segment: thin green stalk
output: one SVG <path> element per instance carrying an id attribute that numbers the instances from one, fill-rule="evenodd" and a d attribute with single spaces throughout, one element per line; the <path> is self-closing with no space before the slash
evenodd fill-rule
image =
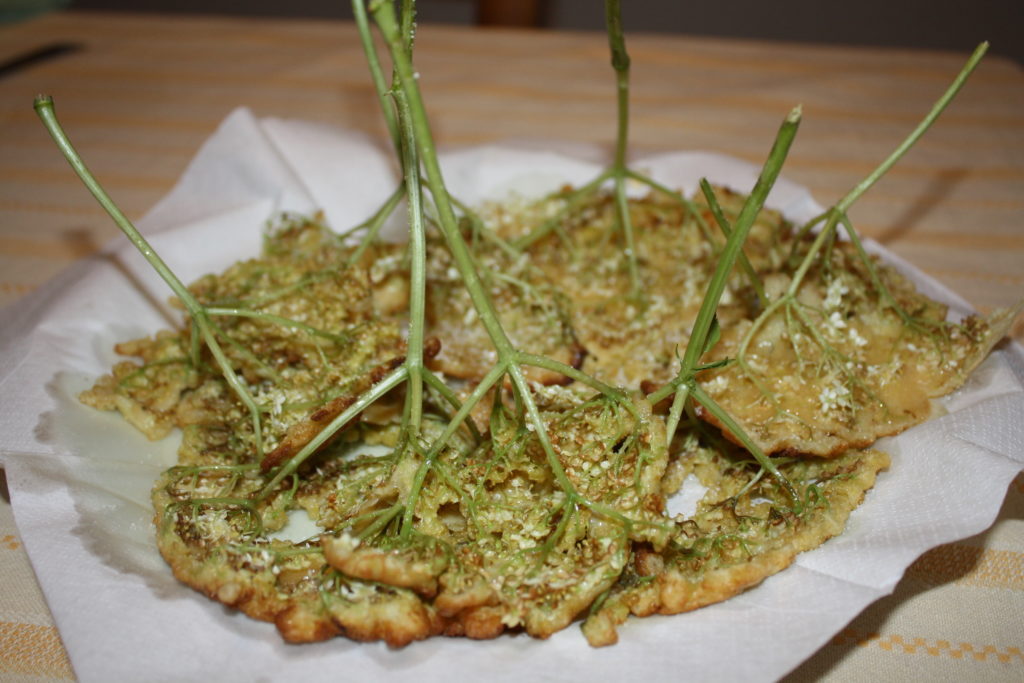
<path id="1" fill-rule="evenodd" d="M 677 388 L 666 421 L 666 443 L 670 445 L 676 433 L 683 412 L 687 404 L 690 393 L 690 384 L 687 383 Z M 657 402 L 652 398 L 652 403 Z"/>
<path id="2" fill-rule="evenodd" d="M 254 438 L 258 457 L 262 458 L 263 452 L 262 432 L 259 408 L 248 390 L 239 378 L 217 341 L 212 324 L 205 309 L 171 270 L 109 196 L 92 174 L 73 146 L 57 119 L 52 98 L 41 94 L 35 99 L 34 108 L 46 128 L 79 178 L 98 202 L 146 260 L 169 286 L 185 307 L 215 359 L 225 379 L 249 412 L 254 433 Z M 198 358 L 193 356 L 193 363 L 198 366 Z M 193 344 L 193 351 L 199 348 Z"/>
<path id="3" fill-rule="evenodd" d="M 362 223 L 338 234 L 339 239 L 343 239 L 361 230 L 365 229 L 367 233 L 360 242 L 357 248 L 347 260 L 346 267 L 350 266 L 358 262 L 364 252 L 375 240 L 385 222 L 395 210 L 405 195 L 405 185 L 400 183 L 380 208 L 368 219 Z"/>
<path id="4" fill-rule="evenodd" d="M 730 236 L 722 252 L 695 321 L 682 363 L 681 373 L 685 375 L 692 372 L 703 353 L 719 302 L 731 271 L 753 224 L 778 176 L 798 128 L 801 116 L 800 108 L 795 108 L 784 120 L 760 175 L 737 218 Z"/>
<path id="5" fill-rule="evenodd" d="M 630 298 L 635 300 L 641 298 L 642 294 L 638 263 L 635 244 L 634 232 L 630 214 L 624 169 L 615 169 L 614 176 L 614 192 L 617 221 L 623 232 L 627 265 L 630 282 Z"/>
<path id="6" fill-rule="evenodd" d="M 617 98 L 617 131 L 614 164 L 616 168 L 624 169 L 628 140 L 629 114 L 629 75 L 631 60 L 626 50 L 621 15 L 620 0 L 605 0 L 606 29 L 608 34 L 611 57 L 611 64 L 616 74 Z"/>
<path id="7" fill-rule="evenodd" d="M 203 312 L 203 308 L 187 288 L 174 274 L 157 253 L 108 195 L 89 170 L 64 132 L 56 117 L 52 97 L 41 95 L 34 101 L 34 108 L 52 137 L 79 178 L 116 224 L 182 302 L 192 316 L 200 316 Z"/>
<path id="8" fill-rule="evenodd" d="M 426 112 L 409 55 L 405 50 L 396 24 L 393 7 L 387 2 L 378 2 L 371 6 L 371 10 L 389 48 L 397 76 L 396 82 L 406 96 L 410 112 L 408 123 L 412 131 L 438 215 L 438 224 L 479 318 L 497 353 L 498 361 L 494 369 L 502 374 L 507 373 L 515 390 L 516 398 L 533 427 L 555 481 L 568 496 L 594 509 L 595 504 L 582 498 L 569 480 L 553 447 L 522 370 L 517 362 L 517 351 L 501 325 L 496 312 L 474 266 L 472 256 L 458 229 L 456 216 L 446 190 Z M 407 510 L 406 521 L 411 522 L 411 513 Z M 462 409 L 473 404 L 468 400 Z"/>
<path id="9" fill-rule="evenodd" d="M 708 181 L 702 177 L 700 181 L 700 187 L 713 217 L 727 240 L 731 233 L 732 229 L 716 197 L 713 189 Z M 761 280 L 746 254 L 740 249 L 739 260 L 756 295 L 761 307 L 767 305 L 766 297 Z"/>
<path id="10" fill-rule="evenodd" d="M 459 210 L 470 224 L 474 238 L 478 235 L 490 243 L 495 245 L 507 255 L 513 258 L 518 257 L 522 253 L 486 226 L 481 218 L 467 205 L 453 196 L 449 196 L 454 207 Z"/>
<path id="11" fill-rule="evenodd" d="M 572 191 L 566 199 L 565 207 L 552 217 L 526 235 L 513 241 L 512 245 L 515 249 L 522 250 L 527 248 L 553 231 L 558 231 L 561 236 L 560 223 L 567 213 L 578 206 L 580 202 L 588 198 L 600 189 L 601 185 L 611 177 L 611 172 L 607 170 L 601 173 L 595 178 L 583 186 Z M 571 248 L 571 243 L 563 237 L 566 246 Z"/>
<path id="12" fill-rule="evenodd" d="M 626 163 L 626 154 L 628 146 L 629 111 L 630 58 L 626 50 L 622 25 L 620 0 L 606 0 L 605 4 L 606 26 L 611 56 L 611 64 L 616 74 L 617 112 L 617 121 L 615 154 L 612 170 L 617 221 L 623 233 L 631 288 L 631 296 L 636 299 L 641 293 L 641 289 L 632 221 L 629 212 L 626 183 L 628 174 Z"/>
<path id="13" fill-rule="evenodd" d="M 970 75 L 981 61 L 989 46 L 988 42 L 982 42 L 976 48 L 954 80 L 944 93 L 936 102 L 929 112 L 915 128 L 879 166 L 847 193 L 835 206 L 839 214 L 845 214 L 853 203 L 890 170 L 921 137 L 931 126 L 958 93 Z"/>
<path id="14" fill-rule="evenodd" d="M 295 473 L 299 466 L 358 414 L 392 389 L 404 382 L 409 374 L 404 365 L 394 370 L 364 393 L 350 406 L 335 418 L 308 443 L 283 465 L 277 473 L 261 490 L 254 502 L 260 503 L 272 494 L 281 481 Z"/>
<path id="15" fill-rule="evenodd" d="M 367 15 L 364 0 L 352 0 L 353 15 L 374 88 L 388 131 L 390 139 L 399 158 L 402 159 L 402 144 L 395 108 L 391 100 L 392 90 L 386 82 L 374 42 Z M 392 194 L 382 207 L 366 222 L 348 231 L 347 234 L 366 227 L 371 228 L 348 260 L 347 266 L 357 262 L 364 252 L 374 240 L 384 222 L 393 212 L 405 194 L 405 185 L 401 184 Z M 412 32 L 411 17 L 408 32 Z M 408 43 L 411 50 L 411 35 Z M 411 6 L 407 13 L 411 15 Z"/>
<path id="16" fill-rule="evenodd" d="M 575 381 L 588 385 L 602 394 L 619 402 L 628 404 L 628 398 L 622 390 L 611 386 L 571 366 L 547 357 L 527 353 L 519 352 L 516 357 L 519 363 L 533 366 L 559 373 Z"/>
<path id="17" fill-rule="evenodd" d="M 352 339 L 347 336 L 328 332 L 295 320 L 276 315 L 254 310 L 232 307 L 208 307 L 205 312 L 210 316 L 240 317 L 257 319 L 283 327 L 297 329 L 314 336 L 322 337 L 339 344 L 349 343 Z"/>
<path id="18" fill-rule="evenodd" d="M 798 507 L 802 505 L 801 499 L 796 490 L 786 477 L 779 471 L 771 460 L 763 451 L 742 429 L 737 422 L 708 395 L 695 381 L 690 384 L 690 390 L 695 401 L 699 403 L 712 415 L 747 449 L 759 464 L 766 470 L 782 485 Z"/>
<path id="19" fill-rule="evenodd" d="M 401 146 L 396 115 L 389 99 L 389 88 L 385 80 L 369 25 L 368 18 L 363 0 L 352 0 L 351 5 L 360 40 L 367 62 L 371 77 L 386 125 L 388 129 L 390 138 L 399 152 Z"/>
<path id="20" fill-rule="evenodd" d="M 424 382 L 440 394 L 449 405 L 457 411 L 461 409 L 463 404 L 459 399 L 455 392 L 436 375 L 428 369 L 424 367 Z M 472 419 L 465 421 L 476 443 L 482 442 L 482 436 Z"/>
<path id="21" fill-rule="evenodd" d="M 902 142 L 896 147 L 892 153 L 822 216 L 809 223 L 802 233 L 821 220 L 825 220 L 825 224 L 794 276 L 788 291 L 789 294 L 795 295 L 815 255 L 830 236 L 855 202 L 896 164 L 924 134 L 929 129 L 958 93 L 970 75 L 980 62 L 988 48 L 988 42 L 982 42 L 977 47 L 947 89 L 934 104 L 929 112 Z"/>
<path id="22" fill-rule="evenodd" d="M 402 532 L 403 538 L 408 538 L 413 528 L 413 518 L 415 511 L 415 502 L 430 470 L 434 462 L 461 424 L 468 419 L 471 411 L 484 395 L 494 387 L 506 373 L 506 365 L 502 363 L 493 367 L 481 380 L 467 399 L 457 410 L 442 432 L 434 441 L 415 474 L 407 499 L 407 503 L 403 517 Z"/>
<path id="23" fill-rule="evenodd" d="M 388 46 L 398 76 L 397 81 L 406 98 L 409 109 L 409 124 L 424 168 L 426 180 L 438 214 L 438 224 L 447 241 L 457 268 L 462 276 L 481 321 L 499 353 L 509 356 L 514 348 L 501 326 L 473 265 L 472 257 L 458 231 L 457 220 L 445 186 L 426 112 L 409 56 L 395 18 L 394 9 L 389 2 L 375 2 L 370 8 Z"/>
<path id="24" fill-rule="evenodd" d="M 399 114 L 404 182 L 406 188 L 409 224 L 410 279 L 409 327 L 405 365 L 408 370 L 408 414 L 403 417 L 403 425 L 411 440 L 411 445 L 415 448 L 418 442 L 422 419 L 423 403 L 423 372 L 424 368 L 423 349 L 425 336 L 426 284 L 426 246 L 419 164 L 415 139 L 409 121 L 410 113 L 405 93 L 397 90 L 394 97 Z"/>
<path id="25" fill-rule="evenodd" d="M 397 76 L 397 81 L 409 108 L 409 118 L 399 123 L 407 124 L 423 163 L 427 181 L 438 213 L 438 223 L 479 318 L 497 352 L 499 363 L 497 367 L 508 374 L 537 432 L 553 474 L 566 491 L 578 495 L 565 473 L 554 451 L 521 369 L 515 362 L 516 349 L 504 330 L 474 265 L 472 256 L 458 229 L 456 216 L 444 183 L 432 134 L 409 54 L 395 22 L 393 7 L 387 2 L 374 4 L 371 9 L 388 46 Z"/>
<path id="26" fill-rule="evenodd" d="M 389 525 L 404 508 L 403 504 L 397 503 L 384 510 L 380 511 L 373 511 L 376 519 L 370 524 L 358 532 L 358 539 L 364 539 L 371 538 Z"/>
<path id="27" fill-rule="evenodd" d="M 713 244 L 713 237 L 708 225 L 696 203 L 679 192 L 671 189 L 650 177 L 631 169 L 627 169 L 627 177 L 647 186 L 652 189 L 671 198 L 690 211 L 701 232 L 708 241 Z"/>
<path id="28" fill-rule="evenodd" d="M 713 341 L 712 333 L 716 328 L 716 312 L 729 276 L 752 226 L 778 176 L 799 126 L 801 112 L 798 107 L 788 115 L 782 124 L 756 183 L 739 214 L 721 254 L 694 323 L 677 378 L 649 395 L 649 400 L 655 403 L 666 398 L 674 390 L 676 394 L 669 416 L 666 438 L 670 444 L 686 403 L 686 392 L 717 417 L 773 476 L 794 495 L 794 501 L 799 501 L 792 486 L 770 462 L 757 445 L 699 386 L 694 378 L 698 368 L 698 362 Z"/>

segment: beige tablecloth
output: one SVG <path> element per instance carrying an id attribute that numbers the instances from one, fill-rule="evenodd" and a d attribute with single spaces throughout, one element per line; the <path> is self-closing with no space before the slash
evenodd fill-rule
<path id="1" fill-rule="evenodd" d="M 384 134 L 353 26 L 343 23 L 61 13 L 0 29 L 0 106 L 0 306 L 11 303 L 75 260 L 94 252 L 117 232 L 69 170 L 36 120 L 30 104 L 37 91 L 52 94 L 85 159 L 129 216 L 139 216 L 172 186 L 199 145 L 231 109 L 246 104 L 258 115 L 291 116 Z M 637 153 L 681 149 L 713 150 L 760 162 L 783 115 L 801 102 L 805 120 L 784 173 L 827 205 L 874 167 L 920 118 L 957 70 L 966 55 L 651 36 L 629 36 L 633 73 L 632 147 Z M 988 59 L 925 140 L 853 210 L 859 228 L 964 296 L 983 312 L 1024 297 L 1024 75 L 1018 65 L 995 56 Z M 938 680 L 1022 680 L 1024 667 L 1024 478 L 1017 477 L 995 526 L 985 534 L 931 550 L 913 564 L 893 595 L 874 604 L 792 675 L 793 680 L 933 679 Z M 417 62 L 436 135 L 443 146 L 530 138 L 610 145 L 614 132 L 613 84 L 603 35 L 423 27 L 418 36 Z M 0 681 L 74 678 L 22 547 L 5 489 L 0 511 Z M 1012 334 L 1024 341 L 1024 322 L 1018 321 Z"/>

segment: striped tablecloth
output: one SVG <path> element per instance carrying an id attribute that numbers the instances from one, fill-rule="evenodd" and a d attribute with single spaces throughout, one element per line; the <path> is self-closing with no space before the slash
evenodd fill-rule
<path id="1" fill-rule="evenodd" d="M 94 252 L 117 232 L 74 177 L 35 118 L 30 103 L 37 92 L 51 93 L 83 156 L 129 216 L 139 216 L 170 188 L 202 141 L 233 108 L 245 104 L 257 113 L 322 121 L 384 135 L 354 28 L 347 23 L 59 13 L 0 30 L 0 306 L 13 302 L 73 261 Z M 931 105 L 966 57 L 957 54 L 654 36 L 628 36 L 633 65 L 631 146 L 636 153 L 690 149 L 714 150 L 759 163 L 781 119 L 794 104 L 803 104 L 804 121 L 784 174 L 809 188 L 823 205 L 837 199 L 889 152 Z M 1024 297 L 1024 73 L 1018 65 L 997 56 L 988 58 L 926 139 L 856 207 L 852 215 L 861 230 L 949 286 L 984 312 Z M 873 605 L 791 676 L 795 679 L 852 679 L 1022 680 L 1024 671 L 1024 478 L 1017 477 L 995 526 L 983 535 L 933 549 L 913 564 L 894 595 Z M 442 146 L 536 138 L 610 146 L 614 129 L 613 83 L 603 34 L 505 31 L 429 26 L 418 32 L 417 63 L 436 134 Z M 73 674 L 25 556 L 4 487 L 0 519 L 0 680 L 73 679 Z M 1012 335 L 1024 341 L 1024 321 L 1018 321 Z"/>

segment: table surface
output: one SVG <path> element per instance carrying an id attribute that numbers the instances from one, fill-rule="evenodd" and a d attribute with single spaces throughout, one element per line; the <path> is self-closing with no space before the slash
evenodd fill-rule
<path id="1" fill-rule="evenodd" d="M 32 99 L 39 91 L 51 94 L 83 157 L 130 217 L 139 217 L 171 187 L 201 143 L 233 108 L 245 104 L 259 116 L 283 116 L 333 123 L 383 137 L 384 132 L 354 27 L 348 23 L 76 13 L 58 13 L 0 30 L 0 306 L 10 304 L 74 261 L 92 254 L 118 232 L 67 167 L 32 112 Z M 803 104 L 804 121 L 783 175 L 808 187 L 822 205 L 835 201 L 880 161 L 925 114 L 967 56 L 957 54 L 631 34 L 627 44 L 633 61 L 631 149 L 635 153 L 702 148 L 760 163 L 782 118 L 795 104 Z M 1024 297 L 1024 71 L 1014 62 L 990 56 L 922 142 L 852 210 L 858 229 L 956 291 L 984 313 Z M 1024 670 L 1024 476 L 1014 481 L 995 526 L 984 534 L 931 550 L 911 566 L 893 595 L 874 604 L 792 675 L 792 679 L 936 678 L 940 680 L 1021 680 Z M 438 143 L 446 147 L 529 138 L 611 146 L 615 128 L 614 87 L 603 34 L 423 26 L 417 37 L 417 65 Z M 71 679 L 73 673 L 22 548 L 2 478 L 0 483 L 0 680 Z M 1024 341 L 1024 320 L 1018 320 L 1011 335 Z"/>

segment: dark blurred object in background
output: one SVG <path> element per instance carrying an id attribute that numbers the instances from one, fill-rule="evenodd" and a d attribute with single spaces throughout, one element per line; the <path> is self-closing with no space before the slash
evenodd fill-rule
<path id="1" fill-rule="evenodd" d="M 0 24 L 21 21 L 52 10 L 63 9 L 69 5 L 70 0 L 0 0 Z"/>
<path id="2" fill-rule="evenodd" d="M 777 3 L 760 0 L 735 0 L 721 3 L 650 0 L 628 0 L 623 3 L 624 23 L 628 31 L 839 44 L 923 48 L 969 51 L 984 39 L 992 42 L 992 52 L 1024 63 L 1024 0 L 859 0 L 841 3 L 818 0 L 785 0 Z M 603 30 L 604 13 L 602 0 L 419 0 L 420 19 L 425 22 L 543 27 L 562 29 Z M 124 11 L 202 13 L 311 18 L 352 18 L 348 0 L 247 0 L 241 3 L 236 0 L 72 0 L 71 8 Z M 32 0 L 0 0 L 1 4 Z"/>

